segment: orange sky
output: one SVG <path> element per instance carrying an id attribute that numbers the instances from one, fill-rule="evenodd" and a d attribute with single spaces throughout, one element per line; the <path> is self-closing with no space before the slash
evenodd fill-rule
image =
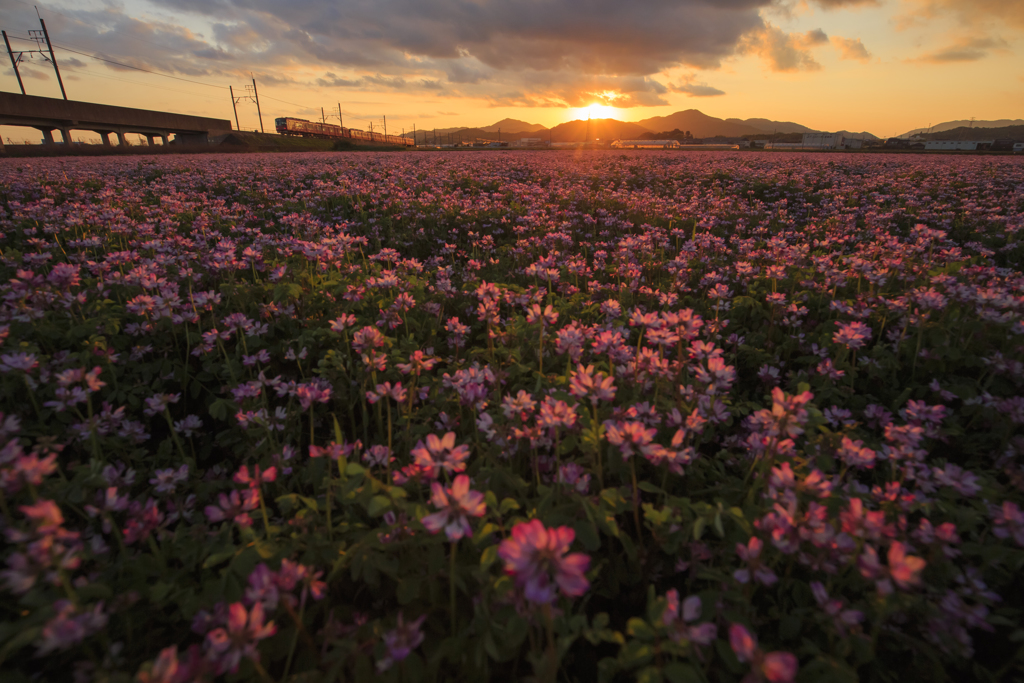
<path id="1" fill-rule="evenodd" d="M 884 137 L 947 120 L 1021 118 L 1024 111 L 1024 0 L 767 0 L 463 0 L 123 0 L 62 0 L 38 4 L 54 42 L 69 98 L 233 119 L 228 84 L 242 96 L 251 71 L 256 77 L 267 130 L 276 116 L 320 117 L 320 106 L 334 116 L 340 102 L 347 126 L 381 129 L 386 115 L 389 132 L 423 128 L 488 125 L 507 117 L 550 126 L 585 115 L 588 104 L 603 105 L 606 116 L 631 121 L 693 108 L 713 116 L 794 121 L 817 129 L 863 131 Z M 0 24 L 11 36 L 14 49 L 32 49 L 26 31 L 40 27 L 31 2 L 7 0 L 0 7 Z M 22 66 L 28 94 L 60 96 L 51 66 L 36 57 Z M 254 104 L 243 102 L 237 108 L 242 129 L 259 128 Z M 0 89 L 19 91 L 8 59 L 0 72 Z M 4 127 L 3 138 L 39 140 L 35 130 Z M 119 66 L 110 61 L 177 76 L 181 81 Z"/>

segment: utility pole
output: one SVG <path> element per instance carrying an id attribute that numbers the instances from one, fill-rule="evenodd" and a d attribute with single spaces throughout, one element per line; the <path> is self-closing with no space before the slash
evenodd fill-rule
<path id="1" fill-rule="evenodd" d="M 339 126 L 343 128 L 343 123 L 342 110 L 339 101 L 338 105 L 339 113 Z"/>
<path id="2" fill-rule="evenodd" d="M 233 94 L 233 86 L 229 86 L 229 92 L 231 96 L 233 109 L 236 125 L 236 130 L 240 130 L 237 111 L 236 100 Z"/>
<path id="3" fill-rule="evenodd" d="M 501 138 L 501 130 L 499 126 L 498 131 L 498 142 L 500 148 Z"/>
<path id="4" fill-rule="evenodd" d="M 323 107 L 321 107 L 322 117 L 322 124 L 326 125 L 325 115 Z"/>
<path id="5" fill-rule="evenodd" d="M 258 98 L 258 92 L 255 80 L 251 73 L 253 91 L 255 100 L 257 106 L 258 116 L 260 120 L 260 128 L 261 134 L 265 132 L 264 130 L 261 112 L 260 106 Z"/>
<path id="6" fill-rule="evenodd" d="M 13 54 L 6 31 L 2 31 L 3 36 L 11 62 L 15 72 L 22 94 L 25 95 L 26 93 L 18 68 L 17 62 Z M 20 53 L 19 58 L 20 60 Z"/>
<path id="7" fill-rule="evenodd" d="M 53 50 L 44 21 L 39 17 L 39 20 L 43 30 L 43 34 L 49 49 L 51 63 L 53 64 L 57 78 L 62 94 L 64 101 L 68 100 Z M 37 17 L 39 16 L 37 8 L 36 7 Z"/>
<path id="8" fill-rule="evenodd" d="M 383 118 L 384 132 L 384 136 L 386 142 L 387 134 L 386 119 L 386 115 L 384 115 Z"/>
<path id="9" fill-rule="evenodd" d="M 414 138 L 413 136 L 414 142 L 414 146 L 418 146 L 418 143 L 416 129 L 415 124 L 414 122 L 413 130 Z"/>

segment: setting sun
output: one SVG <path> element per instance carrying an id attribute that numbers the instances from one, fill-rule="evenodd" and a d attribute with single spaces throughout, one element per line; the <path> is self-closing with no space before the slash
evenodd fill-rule
<path id="1" fill-rule="evenodd" d="M 618 118 L 619 114 L 617 114 L 619 110 L 615 107 L 594 103 L 584 107 L 573 108 L 571 111 L 570 119 L 579 119 L 592 118 L 596 119 L 603 118 Z"/>

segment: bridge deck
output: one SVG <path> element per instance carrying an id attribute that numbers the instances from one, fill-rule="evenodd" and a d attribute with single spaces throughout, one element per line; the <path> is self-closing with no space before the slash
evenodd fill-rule
<path id="1" fill-rule="evenodd" d="M 0 92 L 0 125 L 33 127 L 41 131 L 48 142 L 52 141 L 52 130 L 60 130 L 66 142 L 70 140 L 70 130 L 86 130 L 98 133 L 105 143 L 109 143 L 107 136 L 114 132 L 123 143 L 125 133 L 143 134 L 149 138 L 162 137 L 166 145 L 168 135 L 172 134 L 195 141 L 205 140 L 211 132 L 224 132 L 232 130 L 231 121 L 196 116 L 43 97 Z"/>

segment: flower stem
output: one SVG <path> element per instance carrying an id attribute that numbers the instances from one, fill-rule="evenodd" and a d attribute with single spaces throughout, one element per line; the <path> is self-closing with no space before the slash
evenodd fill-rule
<path id="1" fill-rule="evenodd" d="M 455 574 L 456 568 L 457 541 L 453 541 L 451 544 L 449 580 L 450 578 L 450 614 L 451 632 L 453 637 L 457 634 L 456 596 Z"/>

